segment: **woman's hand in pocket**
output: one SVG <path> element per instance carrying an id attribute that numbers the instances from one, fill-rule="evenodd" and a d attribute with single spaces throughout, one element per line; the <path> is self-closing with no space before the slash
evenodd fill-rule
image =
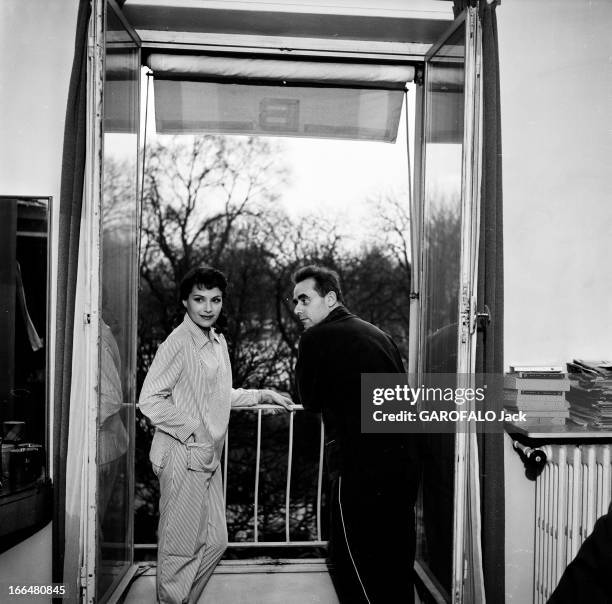
<path id="1" fill-rule="evenodd" d="M 205 429 L 203 424 L 200 423 L 198 427 L 196 429 L 193 434 L 194 436 L 194 442 L 197 443 L 201 443 L 208 442 L 207 433 Z"/>

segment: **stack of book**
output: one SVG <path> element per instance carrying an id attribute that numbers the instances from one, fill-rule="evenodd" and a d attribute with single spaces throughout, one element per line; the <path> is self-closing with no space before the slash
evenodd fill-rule
<path id="1" fill-rule="evenodd" d="M 522 411 L 525 415 L 529 424 L 565 424 L 566 419 L 570 416 L 566 394 L 570 388 L 570 381 L 560 366 L 513 365 L 504 377 L 504 404 L 506 409 L 513 413 Z"/>
<path id="2" fill-rule="evenodd" d="M 593 361 L 575 360 L 567 365 L 571 388 L 568 394 L 568 400 L 570 404 L 570 417 L 573 422 L 587 428 L 594 429 L 608 430 L 612 429 L 612 363 L 605 361 Z"/>

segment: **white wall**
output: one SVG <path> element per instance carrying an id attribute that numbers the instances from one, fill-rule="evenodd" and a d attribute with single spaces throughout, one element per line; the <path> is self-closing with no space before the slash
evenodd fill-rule
<path id="1" fill-rule="evenodd" d="M 518 361 L 526 363 L 565 362 L 573 358 L 612 359 L 612 280 L 609 260 L 612 256 L 612 131 L 609 112 L 612 105 L 612 38 L 609 31 L 612 20 L 612 3 L 607 0 L 505 0 L 497 10 L 500 44 L 505 240 L 505 365 Z M 533 585 L 533 519 L 534 485 L 525 478 L 523 468 L 506 437 L 506 601 L 522 604 L 531 601 Z"/>
<path id="2" fill-rule="evenodd" d="M 68 85 L 73 55 L 77 0 L 50 2 L 46 0 L 4 0 L 0 4 L 0 72 L 2 92 L 0 96 L 0 186 L 1 194 L 22 195 L 59 195 L 61 168 L 61 155 Z"/>
<path id="3" fill-rule="evenodd" d="M 612 37 L 609 30 L 612 20 L 612 4 L 607 0 L 507 0 L 498 8 L 501 66 L 504 189 L 506 314 L 505 345 L 506 364 L 516 361 L 537 363 L 548 360 L 562 362 L 578 357 L 594 359 L 612 357 L 612 281 L 609 260 L 612 256 L 612 131 L 610 127 L 610 108 L 612 104 Z"/>
<path id="4" fill-rule="evenodd" d="M 53 220 L 56 225 L 60 186 L 63 133 L 69 80 L 73 55 L 77 0 L 48 1 L 44 0 L 1 0 L 0 8 L 0 195 L 52 196 L 55 204 Z M 51 579 L 51 524 L 18 546 L 0 555 L 0 582 L 48 583 Z M 51 282 L 55 283 L 55 273 L 51 273 Z M 52 240 L 55 251 L 57 242 Z"/>

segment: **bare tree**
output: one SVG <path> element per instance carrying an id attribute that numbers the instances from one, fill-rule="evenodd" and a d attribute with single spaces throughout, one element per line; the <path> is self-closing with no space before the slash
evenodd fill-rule
<path id="1" fill-rule="evenodd" d="M 409 283 L 411 275 L 410 221 L 410 215 L 408 201 L 408 195 L 396 194 L 386 192 L 373 199 L 369 200 L 373 208 L 374 214 L 374 232 L 378 246 L 386 251 L 393 258 L 406 274 Z"/>
<path id="2" fill-rule="evenodd" d="M 141 277 L 160 308 L 174 308 L 168 294 L 189 267 L 203 263 L 218 266 L 234 234 L 246 219 L 258 219 L 278 195 L 277 190 L 287 176 L 270 141 L 259 138 L 208 136 L 195 136 L 186 141 L 176 137 L 168 141 L 153 143 L 147 151 L 147 165 L 145 173 L 142 230 Z M 162 324 L 166 332 L 176 318 L 169 312 Z"/>

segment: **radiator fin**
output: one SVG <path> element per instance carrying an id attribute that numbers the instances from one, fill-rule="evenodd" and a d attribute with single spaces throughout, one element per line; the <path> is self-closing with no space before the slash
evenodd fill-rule
<path id="1" fill-rule="evenodd" d="M 597 519 L 606 513 L 612 496 L 611 488 L 611 445 L 548 445 L 542 448 L 547 456 L 548 462 L 536 482 L 535 556 L 534 581 L 534 603 L 545 604 L 554 590 L 565 568 L 575 556 L 585 538 L 590 534 Z"/>

